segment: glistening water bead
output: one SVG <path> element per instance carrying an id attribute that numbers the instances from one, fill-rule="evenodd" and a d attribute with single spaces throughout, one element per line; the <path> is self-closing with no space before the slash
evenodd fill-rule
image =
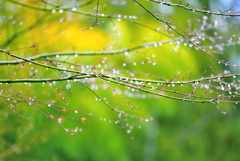
<path id="1" fill-rule="evenodd" d="M 76 11 L 77 9 L 78 8 L 74 7 L 73 6 L 72 11 Z"/>

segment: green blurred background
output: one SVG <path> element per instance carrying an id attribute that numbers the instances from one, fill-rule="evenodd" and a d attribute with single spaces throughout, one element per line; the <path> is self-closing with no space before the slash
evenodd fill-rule
<path id="1" fill-rule="evenodd" d="M 231 161 L 240 160 L 239 148 L 240 140 L 240 112 L 236 105 L 230 104 L 220 104 L 221 108 L 229 113 L 225 116 L 212 104 L 202 104 L 182 102 L 158 97 L 140 92 L 132 92 L 124 87 L 109 83 L 114 88 L 119 89 L 130 103 L 142 110 L 131 111 L 122 99 L 112 93 L 111 89 L 106 87 L 100 79 L 92 83 L 87 82 L 89 86 L 93 85 L 96 93 L 103 97 L 107 97 L 112 107 L 118 107 L 128 113 L 144 118 L 153 117 L 153 121 L 147 122 L 132 118 L 128 121 L 134 126 L 130 136 L 125 128 L 118 125 L 89 116 L 68 112 L 70 116 L 86 118 L 85 124 L 65 118 L 62 124 L 69 128 L 81 127 L 83 131 L 71 137 L 59 126 L 37 110 L 23 103 L 18 105 L 16 111 L 30 119 L 21 118 L 10 110 L 4 103 L 0 100 L 0 160 L 114 160 L 122 161 L 139 160 L 151 161 L 156 160 L 172 161 L 179 160 L 187 161 L 198 160 L 218 161 L 222 160 Z M 101 25 L 96 25 L 86 31 L 81 30 L 87 28 L 95 21 L 95 17 L 90 17 L 68 11 L 59 12 L 58 8 L 36 0 L 25 0 L 17 1 L 41 8 L 56 9 L 56 13 L 32 9 L 6 0 L 0 0 L 0 44 L 2 49 L 15 49 L 30 46 L 34 43 L 38 44 L 36 48 L 29 48 L 13 51 L 14 55 L 31 56 L 44 53 L 71 51 L 85 51 L 90 52 L 115 50 L 134 47 L 149 42 L 169 40 L 169 38 L 155 31 L 137 24 L 117 19 L 118 15 L 137 16 L 137 21 L 143 24 L 167 33 L 165 27 L 132 1 L 116 0 L 100 0 L 99 14 L 112 15 L 116 18 L 98 18 L 99 22 L 104 21 Z M 90 66 L 105 60 L 101 67 L 97 67 L 96 70 L 117 68 L 121 70 L 136 71 L 136 75 L 149 79 L 171 80 L 179 73 L 181 77 L 198 79 L 210 65 L 215 71 L 209 70 L 202 76 L 208 76 L 227 70 L 238 73 L 238 69 L 229 68 L 219 64 L 209 57 L 196 50 L 180 45 L 178 51 L 174 51 L 174 45 L 166 44 L 166 45 L 150 48 L 145 48 L 124 54 L 106 56 L 62 57 L 56 59 Z M 75 82 L 70 83 L 73 96 L 64 82 L 57 82 L 56 86 L 68 100 L 68 106 L 63 100 L 59 93 L 53 86 L 38 84 L 1 84 L 1 89 L 15 91 L 15 94 L 22 90 L 22 95 L 47 102 L 55 101 L 59 105 L 72 109 L 85 110 L 89 113 L 109 119 L 118 120 L 118 115 L 112 111 L 101 102 L 95 100 L 95 96 L 82 84 Z M 162 11 L 164 19 L 168 19 L 169 15 L 172 22 L 179 25 L 191 25 L 191 31 L 198 30 L 202 25 L 203 14 L 190 12 L 177 8 L 164 6 L 144 0 L 138 0 L 152 12 Z M 206 31 L 206 35 L 212 35 L 216 32 L 227 39 L 234 34 L 238 37 L 239 31 L 238 18 L 226 18 L 210 15 L 204 15 L 208 17 L 208 23 L 214 24 L 217 19 L 223 24 L 230 24 Z M 237 1 L 197 0 L 183 0 L 182 4 L 190 3 L 190 6 L 201 9 L 205 6 L 214 10 L 227 9 L 233 6 L 237 12 L 239 5 Z M 95 14 L 97 0 L 83 7 L 79 5 L 89 1 L 65 0 L 49 0 L 48 2 L 64 8 L 77 6 L 77 11 Z M 1 79 L 25 78 L 29 76 L 29 72 L 18 64 L 13 66 L 0 66 Z M 239 64 L 239 46 L 230 46 L 223 49 L 223 55 L 213 55 L 221 59 L 228 60 L 233 64 Z M 39 77 L 43 78 L 60 77 L 56 72 L 32 65 L 26 64 L 27 68 L 36 70 Z M 0 60 L 11 60 L 11 58 L 1 53 Z M 62 116 L 61 114 L 49 108 L 45 108 L 55 115 Z M 157 64 L 140 64 L 147 59 Z M 177 0 L 167 1 L 179 4 Z M 1 95 L 9 95 L 2 90 Z M 185 91 L 191 92 L 191 87 Z M 205 45 L 212 45 L 207 41 Z M 82 70 L 76 66 L 75 70 Z M 201 22 L 196 21 L 201 18 Z"/>

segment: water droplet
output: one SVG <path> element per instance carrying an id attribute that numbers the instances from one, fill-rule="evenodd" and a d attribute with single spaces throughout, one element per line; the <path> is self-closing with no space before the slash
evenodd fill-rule
<path id="1" fill-rule="evenodd" d="M 74 7 L 73 6 L 72 11 L 76 11 L 77 9 L 78 8 Z"/>
<path id="2" fill-rule="evenodd" d="M 59 21 L 60 23 L 64 21 L 64 18 L 61 18 Z"/>

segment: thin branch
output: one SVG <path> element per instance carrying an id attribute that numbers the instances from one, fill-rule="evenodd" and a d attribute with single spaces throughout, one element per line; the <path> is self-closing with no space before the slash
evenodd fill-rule
<path id="1" fill-rule="evenodd" d="M 240 11 L 233 13 L 225 14 L 225 12 L 230 11 L 234 10 L 231 7 L 229 10 L 223 11 L 225 10 L 212 11 L 209 9 L 210 10 L 199 9 L 195 9 L 193 6 L 192 8 L 188 7 L 189 5 L 188 3 L 186 6 L 179 4 L 172 4 L 168 2 L 164 2 L 157 0 L 150 0 L 150 1 L 160 4 L 168 6 L 176 7 L 184 9 L 189 11 L 201 13 L 211 15 L 226 16 L 232 17 L 236 17 L 240 16 L 240 14 L 236 14 L 238 15 L 235 14 L 240 12 Z M 180 0 L 180 2 L 181 4 L 181 0 Z"/>

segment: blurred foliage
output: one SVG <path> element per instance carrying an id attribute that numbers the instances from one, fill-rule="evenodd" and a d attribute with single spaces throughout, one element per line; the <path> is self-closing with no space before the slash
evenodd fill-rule
<path id="1" fill-rule="evenodd" d="M 117 160 L 121 161 L 140 160 L 162 160 L 166 161 L 181 160 L 187 161 L 198 160 L 240 160 L 239 154 L 240 112 L 236 105 L 225 103 L 221 108 L 228 112 L 227 115 L 223 115 L 213 104 L 203 104 L 184 102 L 155 96 L 141 92 L 130 95 L 131 90 L 113 83 L 109 83 L 113 88 L 122 91 L 123 95 L 130 104 L 141 109 L 133 112 L 121 98 L 116 95 L 100 80 L 96 80 L 95 92 L 102 97 L 107 97 L 113 108 L 118 107 L 133 115 L 143 118 L 153 117 L 154 121 L 148 122 L 137 119 L 129 119 L 130 123 L 134 125 L 130 136 L 121 123 L 117 125 L 90 116 L 67 111 L 73 116 L 86 118 L 85 123 L 80 122 L 69 119 L 63 120 L 62 124 L 73 130 L 77 126 L 83 130 L 72 137 L 53 121 L 34 108 L 23 103 L 19 103 L 16 111 L 27 118 L 22 118 L 9 109 L 4 102 L 0 100 L 0 160 Z M 15 3 L 10 0 L 0 0 L 0 48 L 8 50 L 18 49 L 13 51 L 17 55 L 25 57 L 46 53 L 83 51 L 90 52 L 118 50 L 132 47 L 151 42 L 169 40 L 169 37 L 155 31 L 159 28 L 163 32 L 168 33 L 164 25 L 152 17 L 138 5 L 132 1 L 118 0 L 99 0 L 99 14 L 112 15 L 112 18 L 104 18 L 98 17 L 98 21 L 104 23 L 88 28 L 95 22 L 96 16 L 97 0 L 46 0 L 50 5 L 40 0 L 26 0 L 16 1 L 36 7 L 35 9 Z M 114 68 L 127 71 L 135 71 L 140 78 L 167 80 L 173 79 L 178 73 L 187 80 L 191 78 L 197 79 L 202 76 L 206 77 L 212 74 L 218 74 L 226 69 L 232 72 L 238 72 L 238 68 L 225 67 L 199 51 L 182 45 L 177 52 L 170 43 L 162 46 L 140 49 L 124 54 L 101 56 L 67 56 L 55 58 L 59 61 L 71 62 L 80 66 L 92 66 L 104 60 L 101 67 L 96 67 L 96 71 L 102 68 L 106 70 Z M 66 87 L 65 82 L 58 82 L 55 86 L 41 83 L 11 84 L 2 84 L 0 89 L 13 91 L 17 94 L 20 90 L 23 96 L 34 98 L 48 103 L 55 102 L 59 105 L 74 110 L 86 111 L 94 115 L 112 120 L 119 120 L 118 116 L 100 101 L 96 101 L 96 96 L 81 83 L 71 83 L 71 93 Z M 164 19 L 170 18 L 173 23 L 180 25 L 190 25 L 192 31 L 201 27 L 204 14 L 187 11 L 180 8 L 165 6 L 148 1 L 139 1 L 152 12 L 162 11 Z M 25 68 L 36 70 L 40 79 L 60 77 L 58 72 L 26 63 L 23 68 L 22 65 L 0 66 L 0 79 L 9 79 L 34 77 Z M 239 33 L 238 18 L 224 18 L 220 16 L 206 15 L 210 24 L 220 19 L 222 23 L 235 24 L 221 26 L 217 29 L 206 31 L 207 35 L 212 35 L 216 32 L 224 37 L 229 37 Z M 184 4 L 189 3 L 200 9 L 205 6 L 214 10 L 221 8 L 226 9 L 220 1 L 196 0 L 182 0 Z M 239 45 L 224 48 L 222 55 L 215 56 L 239 64 Z M 59 113 L 49 107 L 49 111 L 58 117 L 64 117 L 64 113 Z M 137 16 L 136 21 L 134 18 L 126 21 L 118 18 L 126 16 Z M 0 60 L 13 60 L 1 52 Z M 35 43 L 38 45 L 34 48 L 23 48 L 29 47 Z M 140 63 L 147 60 L 157 63 Z M 170 2 L 178 4 L 180 0 L 173 0 Z M 61 8 L 69 8 L 69 10 L 61 11 Z M 81 70 L 81 67 L 76 67 L 75 70 Z M 63 94 L 68 104 L 62 98 Z M 92 14 L 87 16 L 81 13 Z M 205 45 L 211 45 L 209 41 Z M 213 68 L 208 70 L 209 65 Z M 148 26 L 144 27 L 138 23 Z M 71 66 L 67 64 L 67 69 Z M 91 86 L 91 82 L 86 84 Z M 2 95 L 7 94 L 2 91 Z"/>

